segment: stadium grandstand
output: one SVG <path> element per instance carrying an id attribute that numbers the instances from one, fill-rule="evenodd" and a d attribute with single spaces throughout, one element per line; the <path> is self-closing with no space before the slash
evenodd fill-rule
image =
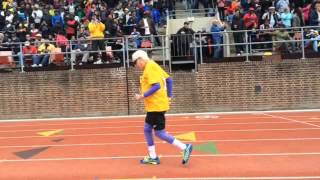
<path id="1" fill-rule="evenodd" d="M 194 64 L 206 62 L 221 62 L 225 60 L 254 60 L 265 55 L 283 54 L 286 58 L 301 56 L 302 60 L 307 56 L 315 56 L 314 52 L 318 52 L 318 11 L 320 11 L 317 1 L 305 0 L 301 1 L 295 0 L 268 0 L 264 1 L 254 0 L 250 1 L 242 0 L 216 0 L 156 1 L 97 1 L 93 0 L 87 1 L 22 1 L 4 0 L 1 7 L 0 24 L 0 48 L 3 59 L 2 63 L 4 67 L 12 67 L 19 68 L 23 71 L 45 69 L 45 67 L 60 66 L 68 66 L 68 69 L 73 69 L 77 66 L 96 64 L 112 64 L 114 68 L 120 65 L 129 66 L 131 53 L 138 48 L 146 48 L 156 61 L 160 61 L 164 64 L 182 64 L 189 63 Z"/>

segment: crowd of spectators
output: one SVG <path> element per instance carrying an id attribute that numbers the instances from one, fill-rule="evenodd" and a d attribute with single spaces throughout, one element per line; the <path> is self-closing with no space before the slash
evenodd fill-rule
<path id="1" fill-rule="evenodd" d="M 140 36 L 157 35 L 159 27 L 165 24 L 165 10 L 174 10 L 176 0 L 56 0 L 0 0 L 0 49 L 10 48 L 16 55 L 21 51 L 18 42 L 23 42 L 23 54 L 31 60 L 30 67 L 47 66 L 49 62 L 48 54 L 58 48 L 63 52 L 73 52 L 64 58 L 74 61 L 79 54 L 83 57 L 79 63 L 97 63 L 111 60 L 106 51 L 106 45 L 115 48 L 122 48 L 123 44 L 119 39 L 112 42 L 106 42 L 103 38 L 121 37 L 127 35 L 132 38 L 131 45 L 136 48 L 143 46 L 143 40 Z M 220 22 L 214 20 L 212 25 L 211 32 L 215 32 L 206 40 L 218 45 L 223 42 L 222 35 L 216 35 L 228 27 L 233 31 L 244 30 L 254 30 L 249 35 L 251 42 L 263 41 L 299 39 L 302 35 L 318 41 L 317 28 L 305 34 L 294 33 L 287 30 L 271 30 L 275 28 L 285 28 L 320 25 L 320 2 L 313 0 L 184 0 L 189 8 L 198 9 L 200 2 L 204 8 L 208 8 L 211 16 L 219 15 Z M 236 43 L 244 43 L 244 33 L 234 32 L 233 36 Z M 299 48 L 297 43 L 284 43 L 286 51 L 294 51 Z M 218 46 L 212 52 L 212 56 L 217 58 L 221 57 L 222 48 Z M 244 45 L 236 45 L 236 54 L 241 54 L 244 50 Z M 262 46 L 276 50 L 278 45 L 270 43 Z M 310 43 L 314 50 L 318 50 L 318 43 Z M 155 43 L 161 45 L 160 39 L 155 37 Z M 87 51 L 93 51 L 89 55 Z"/>
<path id="2" fill-rule="evenodd" d="M 135 47 L 139 47 L 142 43 L 142 39 L 138 36 L 157 35 L 157 28 L 165 23 L 165 9 L 173 9 L 173 5 L 174 1 L 164 0 L 152 1 L 146 0 L 142 1 L 134 0 L 40 0 L 1 0 L 0 5 L 0 49 L 11 48 L 15 54 L 19 54 L 20 50 L 19 45 L 14 43 L 24 42 L 26 56 L 32 57 L 32 67 L 45 66 L 48 64 L 47 55 L 37 57 L 31 53 L 38 54 L 51 52 L 53 48 L 59 48 L 63 52 L 70 51 L 77 53 L 80 51 L 94 51 L 91 61 L 86 53 L 82 61 L 88 63 L 101 62 L 101 60 L 108 60 L 105 50 L 106 44 L 115 47 L 123 42 L 116 40 L 110 44 L 102 38 L 110 38 L 121 37 L 125 35 L 131 35 L 134 39 L 133 43 Z M 89 40 L 88 46 L 79 46 L 79 40 Z M 50 50 L 47 46 L 42 47 L 41 44 L 47 44 L 51 42 Z M 75 58 L 74 54 L 64 56 L 67 58 Z M 161 44 L 160 39 L 156 39 L 157 44 Z M 26 51 L 32 45 L 32 51 Z M 74 41 L 70 46 L 69 40 Z M 103 53 L 98 53 L 99 49 Z"/>
<path id="3" fill-rule="evenodd" d="M 301 42 L 289 42 L 295 40 L 300 41 L 303 35 L 306 40 L 305 47 L 311 47 L 314 51 L 318 52 L 320 36 L 318 31 L 320 28 L 306 28 L 302 34 L 300 27 L 311 26 L 320 26 L 320 0 L 187 0 L 187 2 L 191 4 L 190 8 L 198 8 L 200 2 L 205 8 L 209 8 L 206 15 L 220 17 L 218 18 L 214 18 L 208 37 L 201 39 L 203 45 L 212 44 L 216 46 L 212 47 L 204 48 L 204 54 L 208 55 L 217 59 L 223 57 L 222 46 L 219 45 L 223 43 L 223 31 L 233 31 L 233 42 L 238 43 L 242 43 L 249 42 L 254 44 L 249 46 L 249 53 L 252 53 L 258 50 L 264 50 L 294 52 L 301 50 Z M 236 45 L 235 50 L 237 55 L 240 55 L 245 52 L 246 46 L 244 45 Z M 244 30 L 249 30 L 247 38 L 246 40 Z M 285 42 L 276 42 L 274 41 L 287 41 Z"/>
<path id="4" fill-rule="evenodd" d="M 297 50 L 301 50 L 301 42 L 290 42 L 288 41 L 301 40 L 303 35 L 305 39 L 311 39 L 310 32 L 313 35 L 317 33 L 318 28 L 307 28 L 302 34 L 300 27 L 311 26 L 320 26 L 320 1 L 316 0 L 218 0 L 214 3 L 218 7 L 220 19 L 230 24 L 231 30 L 235 31 L 244 30 L 251 30 L 248 34 L 248 42 L 256 42 L 287 41 L 285 42 L 273 43 L 257 44 L 250 47 L 250 53 L 255 49 L 271 49 L 272 51 L 276 51 L 282 49 L 287 52 L 296 52 Z M 235 43 L 241 43 L 245 42 L 244 33 L 234 32 L 233 35 Z M 244 52 L 246 46 L 242 45 L 237 45 L 235 49 L 238 55 Z M 316 42 L 312 41 L 313 49 L 317 52 L 318 45 L 315 47 Z M 308 41 L 305 43 L 307 48 L 311 41 Z M 217 44 L 214 39 L 213 40 L 215 44 Z"/>

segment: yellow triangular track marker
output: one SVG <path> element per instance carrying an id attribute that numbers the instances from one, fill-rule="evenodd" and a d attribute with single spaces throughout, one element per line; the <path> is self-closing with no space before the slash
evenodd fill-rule
<path id="1" fill-rule="evenodd" d="M 37 133 L 39 135 L 47 137 L 55 135 L 62 134 L 64 133 L 64 130 L 63 129 L 59 129 L 59 130 L 46 131 Z"/>
<path id="2" fill-rule="evenodd" d="M 181 140 L 194 141 L 192 142 L 196 141 L 196 137 L 195 132 L 191 132 L 187 133 L 181 134 L 175 136 L 176 138 Z"/>

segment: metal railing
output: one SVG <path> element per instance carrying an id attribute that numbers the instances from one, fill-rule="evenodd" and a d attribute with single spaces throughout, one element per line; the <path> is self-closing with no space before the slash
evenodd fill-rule
<path id="1" fill-rule="evenodd" d="M 130 67 L 131 56 L 134 51 L 140 49 L 146 50 L 153 59 L 161 63 L 165 66 L 168 61 L 170 72 L 172 63 L 191 63 L 195 64 L 195 70 L 198 63 L 203 64 L 205 58 L 212 59 L 215 50 L 219 50 L 221 55 L 217 60 L 227 57 L 231 57 L 236 56 L 236 53 L 231 53 L 233 49 L 240 47 L 244 50 L 240 57 L 245 57 L 245 61 L 250 61 L 251 56 L 257 54 L 257 46 L 268 45 L 273 48 L 265 49 L 258 48 L 259 52 L 269 52 L 274 50 L 274 46 L 281 44 L 289 47 L 293 46 L 296 48 L 294 51 L 302 54 L 296 58 L 306 59 L 306 46 L 311 47 L 311 51 L 317 52 L 318 48 L 318 42 L 320 42 L 320 36 L 314 30 L 320 30 L 320 27 L 310 26 L 305 27 L 289 28 L 283 28 L 259 30 L 224 31 L 213 33 L 196 33 L 192 35 L 181 34 L 165 35 L 137 36 L 129 36 L 101 39 L 104 44 L 102 49 L 93 50 L 94 40 L 87 39 L 83 40 L 68 41 L 68 44 L 63 51 L 57 52 L 34 54 L 34 56 L 41 56 L 46 55 L 53 56 L 58 55 L 63 56 L 63 61 L 62 65 L 69 67 L 70 70 L 75 70 L 80 64 L 73 59 L 77 55 L 89 54 L 90 58 L 96 56 L 101 57 L 102 63 L 106 64 L 110 61 L 123 67 Z M 14 59 L 21 72 L 24 72 L 26 67 L 31 66 L 26 63 L 26 57 L 31 58 L 33 54 L 22 54 L 24 43 L 19 43 L 1 44 L 10 47 L 12 52 L 11 59 Z M 282 40 L 273 39 L 270 41 L 256 41 L 255 36 L 264 34 L 265 35 L 276 36 L 276 31 L 287 31 L 292 37 L 295 33 L 299 35 L 298 39 Z M 212 36 L 220 36 L 225 40 L 218 44 L 214 42 Z M 238 34 L 241 34 L 241 40 L 234 42 L 231 37 Z M 78 49 L 76 45 L 83 45 L 88 43 L 88 49 Z M 148 42 L 153 46 L 141 47 L 143 42 Z M 211 43 L 203 41 L 206 37 Z M 50 62 L 55 63 L 53 58 Z M 180 57 L 180 61 L 175 59 Z M 204 51 L 210 51 L 211 54 Z M 40 44 L 42 42 L 34 42 Z M 312 32 L 316 33 L 313 36 Z M 57 42 L 50 42 L 54 44 Z"/>
<path id="2" fill-rule="evenodd" d="M 175 19 L 177 17 L 201 17 L 210 16 L 210 14 L 215 14 L 216 9 L 210 8 L 203 8 L 201 9 L 192 9 L 180 10 L 176 10 L 168 11 L 169 20 L 170 19 Z"/>

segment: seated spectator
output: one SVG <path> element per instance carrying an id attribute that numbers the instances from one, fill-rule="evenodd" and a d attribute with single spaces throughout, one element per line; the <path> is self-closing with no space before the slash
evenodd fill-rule
<path id="1" fill-rule="evenodd" d="M 38 53 L 41 53 L 37 57 L 33 63 L 32 67 L 40 67 L 45 66 L 49 64 L 50 53 L 54 52 L 55 46 L 52 44 L 47 40 L 42 40 L 42 41 L 39 47 L 38 48 Z"/>
<path id="2" fill-rule="evenodd" d="M 308 47 L 311 43 L 312 45 L 312 49 L 313 47 L 314 52 L 319 52 L 319 47 L 320 37 L 319 32 L 313 29 L 311 29 L 306 35 L 305 47 Z"/>
<path id="3" fill-rule="evenodd" d="M 71 57 L 71 62 L 75 64 L 81 65 L 88 62 L 89 54 L 90 54 L 89 51 L 91 50 L 87 41 L 84 37 L 81 37 L 77 40 L 72 42 L 75 42 L 75 44 L 72 44 Z M 76 59 L 78 56 L 82 56 L 82 59 L 78 64 Z"/>
<path id="4" fill-rule="evenodd" d="M 134 43 L 133 47 L 138 48 L 140 48 L 141 47 L 142 39 L 140 34 L 139 31 L 138 32 L 136 28 L 133 28 L 133 31 L 130 35 L 130 39 L 133 40 Z"/>
<path id="5" fill-rule="evenodd" d="M 37 60 L 37 48 L 28 41 L 26 41 L 24 46 L 23 49 L 22 48 L 24 62 L 27 62 L 25 61 L 31 59 L 33 63 L 34 64 Z"/>
<path id="6" fill-rule="evenodd" d="M 287 42 L 293 40 L 291 36 L 289 34 L 288 30 L 284 29 L 283 28 L 286 27 L 282 24 L 280 24 L 279 23 L 278 28 L 282 28 L 280 29 L 273 32 L 267 33 L 273 36 L 274 45 L 273 46 L 273 51 L 276 51 L 280 49 L 281 46 L 282 48 L 284 44 L 284 46 L 285 50 L 290 53 L 294 52 L 292 48 L 295 47 L 294 42 Z M 276 42 L 278 41 L 283 41 L 281 42 Z M 290 46 L 291 44 L 291 48 Z"/>

